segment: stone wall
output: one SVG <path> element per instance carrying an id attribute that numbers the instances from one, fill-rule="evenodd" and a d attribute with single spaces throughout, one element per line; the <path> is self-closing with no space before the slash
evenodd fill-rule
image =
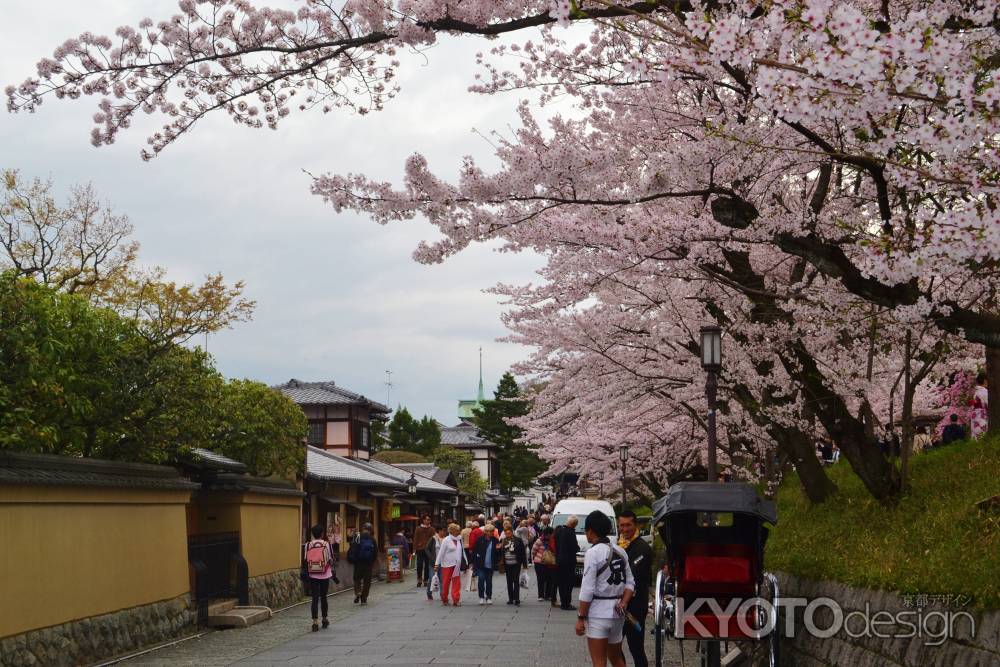
<path id="1" fill-rule="evenodd" d="M 853 611 L 867 612 L 869 617 L 882 610 L 889 613 L 880 618 L 891 622 L 874 626 L 874 631 L 863 633 L 864 623 L 860 617 L 848 618 L 847 627 L 829 638 L 814 637 L 804 630 L 804 609 L 798 608 L 795 614 L 795 637 L 783 640 L 781 664 L 793 667 L 995 667 L 1000 664 L 1000 611 L 978 612 L 962 607 L 930 604 L 922 610 L 925 621 L 914 615 L 907 617 L 908 622 L 928 630 L 930 635 L 896 638 L 891 635 L 911 633 L 907 627 L 895 625 L 892 617 L 901 612 L 917 612 L 914 600 L 899 593 L 857 588 L 834 582 L 819 582 L 779 573 L 781 598 L 798 597 L 811 599 L 829 598 L 841 605 L 845 617 Z M 975 637 L 966 617 L 954 618 L 954 635 L 948 639 L 935 639 L 943 620 L 941 613 L 969 611 L 975 619 Z M 814 619 L 818 628 L 829 628 L 834 622 L 834 613 L 825 607 L 819 607 Z M 943 591 L 926 591 L 937 594 Z"/>
<path id="2" fill-rule="evenodd" d="M 187 594 L 174 599 L 127 609 L 54 626 L 0 639 L 0 665 L 14 667 L 40 666 L 59 667 L 94 663 L 112 656 L 123 654 L 180 637 L 194 631 L 196 615 L 190 607 L 190 599 Z M 48 604 L 58 604 L 58 599 L 53 599 Z"/>
<path id="3" fill-rule="evenodd" d="M 267 606 L 273 610 L 282 608 L 301 600 L 304 595 L 303 585 L 300 579 L 300 570 L 296 568 L 250 578 L 248 582 L 249 586 L 249 604 L 255 606 Z"/>

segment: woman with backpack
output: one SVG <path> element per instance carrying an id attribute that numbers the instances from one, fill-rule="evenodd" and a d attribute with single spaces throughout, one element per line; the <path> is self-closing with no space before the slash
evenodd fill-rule
<path id="1" fill-rule="evenodd" d="M 449 605 L 449 588 L 453 606 L 460 606 L 461 588 L 461 572 L 467 568 L 467 563 L 460 535 L 461 530 L 457 524 L 452 523 L 448 527 L 449 535 L 442 542 L 435 559 L 435 563 L 441 587 L 441 597 L 444 607 Z"/>
<path id="2" fill-rule="evenodd" d="M 324 531 L 322 525 L 314 525 L 311 530 L 312 539 L 305 547 L 305 563 L 310 585 L 311 600 L 312 632 L 319 631 L 319 612 L 321 606 L 322 614 L 322 628 L 329 628 L 328 613 L 328 602 L 329 584 L 333 574 L 332 564 L 333 556 L 329 543 L 323 539 Z"/>

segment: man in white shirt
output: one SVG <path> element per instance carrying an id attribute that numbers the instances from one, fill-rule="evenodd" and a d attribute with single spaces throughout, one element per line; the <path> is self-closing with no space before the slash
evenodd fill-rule
<path id="1" fill-rule="evenodd" d="M 587 515 L 585 523 L 585 532 L 588 542 L 593 546 L 586 552 L 579 599 L 580 603 L 576 633 L 581 636 L 586 634 L 593 667 L 606 667 L 609 661 L 613 667 L 626 667 L 622 646 L 625 609 L 634 593 L 635 585 L 627 554 L 619 547 L 610 543 L 608 537 L 612 529 L 611 519 L 598 510 Z"/>

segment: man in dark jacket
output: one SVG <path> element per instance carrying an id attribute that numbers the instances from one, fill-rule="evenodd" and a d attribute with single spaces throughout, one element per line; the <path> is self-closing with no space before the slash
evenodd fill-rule
<path id="1" fill-rule="evenodd" d="M 950 423 L 943 428 L 941 444 L 944 445 L 957 441 L 964 440 L 966 437 L 965 427 L 958 423 L 958 415 L 953 413 L 950 418 Z"/>
<path id="2" fill-rule="evenodd" d="M 619 539 L 619 546 L 625 549 L 629 559 L 629 564 L 635 583 L 634 593 L 627 607 L 627 611 L 639 622 L 641 628 L 637 629 L 626 620 L 624 633 L 635 667 L 647 667 L 649 663 L 644 650 L 645 626 L 649 600 L 649 595 L 652 578 L 652 564 L 653 558 L 652 547 L 638 535 L 638 524 L 634 512 L 627 510 L 618 515 Z"/>
<path id="3" fill-rule="evenodd" d="M 555 532 L 556 562 L 556 581 L 561 610 L 574 610 L 577 608 L 572 605 L 572 591 L 575 579 L 576 558 L 579 547 L 576 535 L 576 527 L 578 523 L 578 518 L 572 514 L 567 520 L 566 525 L 558 527 Z M 555 603 L 556 597 L 553 595 L 553 606 Z"/>
<path id="4" fill-rule="evenodd" d="M 377 542 L 372 535 L 373 527 L 371 523 L 365 523 L 362 528 L 362 532 L 353 538 L 347 554 L 347 560 L 353 565 L 354 573 L 354 584 L 355 596 L 354 603 L 367 604 L 371 583 L 373 571 L 378 561 L 379 547 Z"/>
<path id="5" fill-rule="evenodd" d="M 501 556 L 499 539 L 495 535 L 493 524 L 487 523 L 483 531 L 483 535 L 477 540 L 472 548 L 473 562 L 478 582 L 479 604 L 492 604 L 492 583 L 494 570 L 498 569 Z"/>

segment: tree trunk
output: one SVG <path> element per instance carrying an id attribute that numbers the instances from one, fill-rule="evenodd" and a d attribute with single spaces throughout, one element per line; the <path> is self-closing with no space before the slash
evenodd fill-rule
<path id="1" fill-rule="evenodd" d="M 904 379 L 902 413 L 901 417 L 902 439 L 900 454 L 900 488 L 905 491 L 908 479 L 908 467 L 910 455 L 912 451 L 914 434 L 913 423 L 913 402 L 915 391 L 915 384 L 912 380 L 911 371 L 912 339 L 912 333 L 909 329 L 906 333 L 904 351 Z"/>
<path id="2" fill-rule="evenodd" d="M 828 476 L 816 453 L 813 441 L 800 431 L 775 426 L 768 429 L 769 434 L 775 439 L 794 464 L 803 490 L 810 502 L 815 504 L 823 502 L 837 491 L 838 487 Z"/>
<path id="3" fill-rule="evenodd" d="M 988 387 L 988 434 L 1000 433 L 1000 347 L 985 346 L 985 350 Z"/>
<path id="4" fill-rule="evenodd" d="M 869 492 L 882 503 L 894 503 L 900 489 L 899 475 L 892 463 L 883 457 L 876 444 L 867 437 L 864 424 L 851 414 L 843 398 L 826 386 L 825 379 L 816 362 L 802 344 L 790 344 L 791 360 L 786 353 L 779 354 L 787 374 L 801 385 L 806 396 L 813 406 L 813 411 Z"/>

